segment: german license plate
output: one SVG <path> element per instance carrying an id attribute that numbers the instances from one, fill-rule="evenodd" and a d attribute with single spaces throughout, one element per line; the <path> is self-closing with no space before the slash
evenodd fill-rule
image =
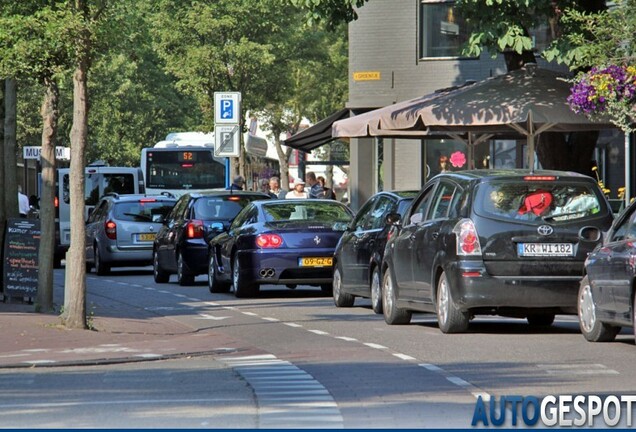
<path id="1" fill-rule="evenodd" d="M 519 243 L 517 246 L 518 254 L 519 256 L 530 257 L 565 257 L 574 256 L 574 248 L 573 244 L 567 243 Z"/>
<path id="2" fill-rule="evenodd" d="M 138 240 L 141 241 L 154 241 L 156 234 L 154 233 L 143 233 L 138 235 Z"/>
<path id="3" fill-rule="evenodd" d="M 300 257 L 299 260 L 299 267 L 323 267 L 332 266 L 333 261 L 333 257 Z"/>

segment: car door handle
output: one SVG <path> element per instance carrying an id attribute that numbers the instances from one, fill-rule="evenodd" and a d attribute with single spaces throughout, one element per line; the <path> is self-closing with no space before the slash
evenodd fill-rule
<path id="1" fill-rule="evenodd" d="M 433 240 L 437 240 L 437 239 L 439 236 L 439 232 L 433 232 L 432 231 L 431 236 Z"/>

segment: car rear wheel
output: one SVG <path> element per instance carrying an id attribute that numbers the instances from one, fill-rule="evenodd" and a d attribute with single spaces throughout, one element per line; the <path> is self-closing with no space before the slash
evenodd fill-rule
<path id="1" fill-rule="evenodd" d="M 258 291 L 258 285 L 248 280 L 241 273 L 240 263 L 237 255 L 236 254 L 233 261 L 232 272 L 232 277 L 235 296 L 239 298 L 253 297 L 257 295 Z"/>
<path id="2" fill-rule="evenodd" d="M 180 286 L 189 286 L 194 284 L 194 276 L 188 270 L 187 265 L 185 261 L 181 252 L 179 252 L 177 258 L 177 280 Z"/>
<path id="3" fill-rule="evenodd" d="M 333 276 L 332 291 L 335 307 L 351 307 L 354 305 L 355 297 L 350 294 L 343 292 L 342 285 L 342 280 L 341 271 L 338 264 L 335 265 Z"/>
<path id="4" fill-rule="evenodd" d="M 372 307 L 373 311 L 377 314 L 382 314 L 382 300 L 381 277 L 379 268 L 376 266 L 372 272 L 370 290 Z"/>
<path id="5" fill-rule="evenodd" d="M 443 333 L 457 333 L 466 331 L 469 324 L 469 314 L 460 310 L 452 297 L 450 286 L 444 271 L 440 277 L 437 290 L 437 308 L 438 326 Z"/>
<path id="6" fill-rule="evenodd" d="M 394 279 L 393 279 L 391 267 L 387 267 L 384 273 L 382 288 L 382 305 L 385 322 L 390 325 L 398 325 L 407 324 L 411 321 L 412 314 L 409 310 L 397 307 L 397 299 L 395 291 Z"/>
<path id="7" fill-rule="evenodd" d="M 153 275 L 155 283 L 167 283 L 169 280 L 169 273 L 165 272 L 161 267 L 159 261 L 158 253 L 157 250 L 153 251 Z"/>
<path id="8" fill-rule="evenodd" d="M 109 274 L 111 269 L 109 265 L 103 262 L 101 255 L 99 251 L 99 246 L 95 245 L 94 249 L 95 271 L 97 275 L 101 275 L 100 276 Z"/>
<path id="9" fill-rule="evenodd" d="M 226 293 L 230 290 L 230 285 L 226 282 L 222 282 L 217 279 L 216 272 L 217 267 L 216 262 L 215 251 L 210 251 L 209 263 L 208 272 L 208 285 L 210 293 Z"/>
<path id="10" fill-rule="evenodd" d="M 526 317 L 528 324 L 534 327 L 548 327 L 552 325 L 555 319 L 555 314 L 546 313 L 544 314 L 531 314 Z"/>
<path id="11" fill-rule="evenodd" d="M 578 295 L 578 303 L 577 301 L 578 311 L 579 325 L 582 333 L 586 340 L 593 342 L 606 342 L 614 340 L 621 327 L 610 326 L 598 320 L 596 314 L 596 306 L 594 302 L 592 291 L 588 276 L 585 276 L 581 282 Z"/>

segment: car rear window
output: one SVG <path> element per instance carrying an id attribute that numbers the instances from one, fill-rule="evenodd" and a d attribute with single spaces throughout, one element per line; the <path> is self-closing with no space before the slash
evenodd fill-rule
<path id="1" fill-rule="evenodd" d="M 558 222 L 582 219 L 608 212 L 605 201 L 601 196 L 597 186 L 592 183 L 571 183 L 556 181 L 526 181 L 520 180 L 495 181 L 481 184 L 477 189 L 475 203 L 475 209 L 478 214 L 505 219 Z"/>
<path id="2" fill-rule="evenodd" d="M 172 209 L 175 203 L 176 202 L 170 201 L 140 200 L 138 201 L 132 201 L 116 203 L 113 210 L 113 215 L 115 219 L 127 221 L 146 222 L 160 222 Z"/>
<path id="3" fill-rule="evenodd" d="M 225 221 L 234 219 L 236 216 L 247 204 L 255 199 L 255 197 L 243 196 L 235 196 L 226 196 L 202 197 L 197 199 L 194 205 L 194 217 L 198 219 L 211 220 L 216 220 Z"/>
<path id="4" fill-rule="evenodd" d="M 283 202 L 264 205 L 263 208 L 267 222 L 297 221 L 302 220 L 310 220 L 316 222 L 323 222 L 327 223 L 340 222 L 349 222 L 352 218 L 346 207 L 336 203 L 317 202 L 312 200 L 308 200 L 299 204 L 298 202 L 290 203 Z"/>

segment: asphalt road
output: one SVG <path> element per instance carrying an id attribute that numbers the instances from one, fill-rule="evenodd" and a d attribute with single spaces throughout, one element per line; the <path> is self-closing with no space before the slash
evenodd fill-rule
<path id="1" fill-rule="evenodd" d="M 260 298 L 238 299 L 231 294 L 209 294 L 204 277 L 199 277 L 194 287 L 180 287 L 177 283 L 155 284 L 149 270 L 114 269 L 112 276 L 102 277 L 89 274 L 88 310 L 93 303 L 119 305 L 128 310 L 136 310 L 168 316 L 200 331 L 221 333 L 256 355 L 249 357 L 225 357 L 213 366 L 203 358 L 81 368 L 23 371 L 0 375 L 0 380 L 10 379 L 30 381 L 29 392 L 18 380 L 19 398 L 0 395 L 0 404 L 4 407 L 3 426 L 23 425 L 17 418 L 24 412 L 37 412 L 37 403 L 42 403 L 41 409 L 56 416 L 55 403 L 69 403 L 66 409 L 78 417 L 77 427 L 96 427 L 100 424 L 116 427 L 243 427 L 396 428 L 471 427 L 477 397 L 601 394 L 636 394 L 631 362 L 636 349 L 629 329 L 610 344 L 590 344 L 580 335 L 575 317 L 559 315 L 554 326 L 538 330 L 529 328 L 525 320 L 485 317 L 474 320 L 466 334 L 444 335 L 438 330 L 434 316 L 417 313 L 409 326 L 389 326 L 371 310 L 369 300 L 357 299 L 354 308 L 336 309 L 331 298 L 322 296 L 318 288 L 262 287 Z M 214 372 L 216 367 L 233 367 L 236 379 L 229 381 Z M 91 404 L 79 402 L 89 393 Z M 7 405 L 13 408 L 7 418 Z M 30 427 L 39 427 L 34 419 Z"/>

